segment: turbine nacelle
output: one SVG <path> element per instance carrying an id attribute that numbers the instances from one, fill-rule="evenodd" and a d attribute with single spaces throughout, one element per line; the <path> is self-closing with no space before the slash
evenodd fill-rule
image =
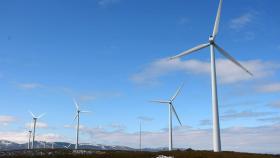
<path id="1" fill-rule="evenodd" d="M 214 38 L 215 39 L 212 35 L 210 36 L 209 37 L 209 42 L 211 45 L 215 44 Z"/>

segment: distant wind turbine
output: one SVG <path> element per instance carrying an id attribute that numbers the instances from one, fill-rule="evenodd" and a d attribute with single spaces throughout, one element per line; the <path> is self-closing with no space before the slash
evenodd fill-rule
<path id="1" fill-rule="evenodd" d="M 246 72 L 250 75 L 253 76 L 253 74 L 243 66 L 233 57 L 215 42 L 215 39 L 218 33 L 222 4 L 223 0 L 220 0 L 214 27 L 212 35 L 209 37 L 209 41 L 205 44 L 201 44 L 195 47 L 185 51 L 177 55 L 170 58 L 171 59 L 180 58 L 202 49 L 210 46 L 211 61 L 211 65 L 212 95 L 212 101 L 213 121 L 213 147 L 215 152 L 220 152 L 221 150 L 221 146 L 220 129 L 219 122 L 218 101 L 217 91 L 216 76 L 216 71 L 215 54 L 214 49 L 217 49 L 221 54 Z"/>
<path id="2" fill-rule="evenodd" d="M 67 146 L 64 146 L 64 148 L 68 149 L 72 144 L 71 143 Z"/>
<path id="3" fill-rule="evenodd" d="M 142 126 L 143 122 L 151 121 L 151 118 L 143 117 L 144 116 L 140 116 L 137 118 L 139 121 L 139 151 L 142 151 Z"/>
<path id="4" fill-rule="evenodd" d="M 38 116 L 35 116 L 30 110 L 29 112 L 31 115 L 33 119 L 33 135 L 32 144 L 31 148 L 34 149 L 35 137 L 36 126 L 37 120 L 45 115 L 45 113 L 42 114 Z"/>
<path id="5" fill-rule="evenodd" d="M 31 143 L 31 139 L 32 131 L 30 129 L 28 132 L 28 149 L 30 149 Z"/>
<path id="6" fill-rule="evenodd" d="M 91 111 L 82 111 L 80 110 L 80 106 L 78 102 L 74 99 L 74 101 L 76 108 L 76 114 L 73 121 L 75 121 L 77 119 L 76 134 L 76 142 L 75 149 L 78 149 L 79 143 L 79 135 L 80 121 L 80 113 L 88 113 Z"/>
<path id="7" fill-rule="evenodd" d="M 173 144 L 172 127 L 172 113 L 174 113 L 180 125 L 182 126 L 181 122 L 178 116 L 174 106 L 173 103 L 173 102 L 180 92 L 184 84 L 182 85 L 178 88 L 176 92 L 170 100 L 153 100 L 152 102 L 167 104 L 168 104 L 169 108 L 169 150 L 170 152 L 173 148 Z"/>
<path id="8" fill-rule="evenodd" d="M 142 122 L 140 118 L 139 121 L 139 151 L 142 151 Z"/>

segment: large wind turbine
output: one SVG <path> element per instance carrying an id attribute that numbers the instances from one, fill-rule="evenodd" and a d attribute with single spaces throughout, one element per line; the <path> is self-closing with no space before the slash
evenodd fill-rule
<path id="1" fill-rule="evenodd" d="M 192 53 L 202 49 L 210 46 L 211 60 L 211 65 L 212 95 L 212 101 L 213 121 L 213 147 L 215 152 L 220 152 L 221 150 L 221 146 L 220 131 L 219 122 L 218 101 L 217 93 L 216 74 L 215 54 L 214 50 L 217 49 L 223 56 L 227 58 L 232 62 L 245 71 L 250 75 L 252 76 L 254 75 L 237 61 L 234 58 L 215 42 L 215 39 L 218 33 L 220 18 L 222 6 L 222 0 L 220 0 L 214 27 L 212 35 L 209 37 L 209 41 L 205 44 L 201 44 L 195 47 L 185 51 L 177 55 L 170 58 L 171 59 L 180 58 L 186 55 L 188 55 Z"/>
<path id="2" fill-rule="evenodd" d="M 168 104 L 169 108 L 169 150 L 170 152 L 173 148 L 173 143 L 172 128 L 172 113 L 174 113 L 175 114 L 177 119 L 181 126 L 182 126 L 181 122 L 176 112 L 175 108 L 173 104 L 173 102 L 181 90 L 181 89 L 183 86 L 183 85 L 179 87 L 176 92 L 170 100 L 153 100 L 152 102 L 167 104 Z"/>
<path id="3" fill-rule="evenodd" d="M 35 137 L 36 126 L 37 120 L 45 115 L 45 113 L 42 114 L 38 116 L 35 116 L 30 110 L 29 112 L 31 115 L 33 119 L 33 136 L 31 149 L 34 149 Z"/>
<path id="4" fill-rule="evenodd" d="M 76 142 L 75 149 L 78 149 L 79 143 L 79 133 L 80 119 L 80 113 L 88 113 L 91 111 L 82 111 L 80 110 L 80 106 L 78 102 L 74 99 L 74 101 L 76 108 L 76 114 L 73 121 L 75 121 L 77 119 L 76 134 Z"/>

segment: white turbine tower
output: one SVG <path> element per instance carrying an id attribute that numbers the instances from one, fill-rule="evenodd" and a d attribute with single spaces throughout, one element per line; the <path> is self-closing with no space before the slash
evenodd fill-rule
<path id="1" fill-rule="evenodd" d="M 176 112 L 175 108 L 173 104 L 173 102 L 181 90 L 181 89 L 183 86 L 184 85 L 180 86 L 174 95 L 170 100 L 153 100 L 152 102 L 167 104 L 168 104 L 169 108 L 169 150 L 170 152 L 173 148 L 173 143 L 172 128 L 172 113 L 174 113 L 177 119 L 181 126 L 182 126 L 181 122 Z"/>
<path id="2" fill-rule="evenodd" d="M 142 122 L 140 118 L 139 121 L 139 151 L 142 151 Z"/>
<path id="3" fill-rule="evenodd" d="M 28 149 L 30 149 L 31 143 L 31 137 L 32 133 L 31 128 L 28 132 Z"/>
<path id="4" fill-rule="evenodd" d="M 79 143 L 79 135 L 80 121 L 80 113 L 88 113 L 91 111 L 82 111 L 80 110 L 80 106 L 78 102 L 74 99 L 74 101 L 76 108 L 76 114 L 73 121 L 75 121 L 77 119 L 76 134 L 76 142 L 75 149 L 78 149 Z"/>
<path id="5" fill-rule="evenodd" d="M 202 44 L 199 45 L 195 47 L 185 51 L 177 55 L 170 58 L 171 59 L 180 58 L 186 55 L 188 55 L 192 53 L 207 47 L 210 46 L 211 60 L 211 77 L 212 83 L 211 81 L 212 87 L 212 101 L 213 121 L 213 147 L 215 152 L 220 152 L 221 150 L 221 146 L 220 131 L 219 122 L 218 101 L 217 91 L 216 76 L 216 71 L 215 54 L 214 50 L 215 48 L 225 57 L 252 76 L 254 75 L 248 70 L 244 67 L 237 61 L 228 53 L 221 47 L 216 44 L 215 39 L 218 33 L 218 31 L 220 19 L 222 4 L 223 0 L 220 0 L 214 27 L 213 32 L 209 39 L 208 43 Z"/>
<path id="6" fill-rule="evenodd" d="M 42 114 L 38 116 L 35 116 L 30 110 L 29 112 L 31 115 L 33 119 L 33 136 L 31 149 L 34 149 L 35 137 L 36 126 L 37 120 L 45 115 L 45 113 Z"/>

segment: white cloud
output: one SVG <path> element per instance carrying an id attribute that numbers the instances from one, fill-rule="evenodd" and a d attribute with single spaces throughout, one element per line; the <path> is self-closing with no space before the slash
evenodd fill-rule
<path id="1" fill-rule="evenodd" d="M 106 6 L 114 4 L 120 2 L 120 0 L 98 0 L 97 4 L 98 2 L 98 6 L 99 5 L 103 7 L 107 7 Z"/>
<path id="2" fill-rule="evenodd" d="M 280 123 L 280 117 L 278 116 L 274 117 L 272 117 L 262 118 L 258 119 L 258 121 L 268 122 L 269 123 L 273 123 L 277 122 Z"/>
<path id="3" fill-rule="evenodd" d="M 280 83 L 269 83 L 271 84 L 261 85 L 263 86 L 258 86 L 257 89 L 259 92 L 269 93 L 280 92 Z"/>
<path id="4" fill-rule="evenodd" d="M 65 128 L 74 128 L 74 125 L 67 125 L 69 124 L 62 126 Z"/>
<path id="5" fill-rule="evenodd" d="M 211 120 L 207 119 L 203 119 L 205 120 L 200 120 L 200 121 L 199 125 L 202 126 L 207 126 L 212 125 L 212 124 Z"/>
<path id="6" fill-rule="evenodd" d="M 96 99 L 97 98 L 96 95 L 80 95 L 78 98 L 79 101 L 91 101 Z"/>
<path id="7" fill-rule="evenodd" d="M 110 128 L 116 130 L 125 130 L 126 128 L 126 126 L 122 124 L 116 123 L 112 123 L 112 124 L 108 126 Z"/>
<path id="8" fill-rule="evenodd" d="M 276 114 L 273 112 L 264 112 L 248 111 L 243 111 L 239 112 L 232 110 L 225 113 L 226 114 L 221 115 L 221 119 L 225 120 L 229 120 L 243 118 L 254 118 L 268 116 Z"/>
<path id="9" fill-rule="evenodd" d="M 154 84 L 158 82 L 158 78 L 172 72 L 176 72 L 181 71 L 190 74 L 206 75 L 210 74 L 210 63 L 205 61 L 197 60 L 189 60 L 183 61 L 179 59 L 175 60 L 160 59 L 150 64 L 143 70 L 138 73 L 134 74 L 131 78 L 132 81 L 139 84 Z M 279 65 L 272 62 L 268 62 L 257 60 L 241 61 L 241 65 L 242 64 L 252 72 L 255 75 L 252 77 L 248 75 L 241 69 L 227 59 L 217 59 L 217 75 L 221 83 L 227 84 L 242 81 L 255 79 L 262 78 L 270 76 L 274 74 Z"/>
<path id="10" fill-rule="evenodd" d="M 33 89 L 42 88 L 43 86 L 43 85 L 36 83 L 22 83 L 18 84 L 18 87 L 24 89 L 29 90 Z"/>
<path id="11" fill-rule="evenodd" d="M 16 121 L 17 120 L 16 117 L 13 116 L 3 115 L 1 116 L 0 117 L 0 124 L 5 126 L 11 123 Z"/>
<path id="12" fill-rule="evenodd" d="M 276 101 L 275 101 L 269 104 L 270 107 L 276 108 L 280 108 L 280 100 Z"/>
<path id="13" fill-rule="evenodd" d="M 18 143 L 26 143 L 28 140 L 28 132 L 16 131 L 11 131 L 9 132 L 0 132 L 0 140 L 7 140 Z M 57 134 L 51 133 L 47 133 L 43 134 L 36 134 L 36 141 L 49 141 L 47 142 L 61 141 L 65 140 L 65 137 Z"/>
<path id="14" fill-rule="evenodd" d="M 239 30 L 239 29 L 243 28 L 252 22 L 252 21 L 255 17 L 255 14 L 253 12 L 249 12 L 247 13 L 246 13 L 240 16 L 235 18 L 230 21 L 230 28 L 235 30 Z"/>
<path id="15" fill-rule="evenodd" d="M 148 117 L 144 116 L 140 116 L 136 118 L 139 120 L 148 122 L 153 121 L 153 118 Z"/>
<path id="16" fill-rule="evenodd" d="M 49 128 L 48 124 L 43 122 L 36 122 L 36 128 Z M 29 122 L 31 123 L 26 123 L 25 126 L 28 130 L 29 129 L 31 128 L 32 130 L 33 126 L 33 122 Z"/>

